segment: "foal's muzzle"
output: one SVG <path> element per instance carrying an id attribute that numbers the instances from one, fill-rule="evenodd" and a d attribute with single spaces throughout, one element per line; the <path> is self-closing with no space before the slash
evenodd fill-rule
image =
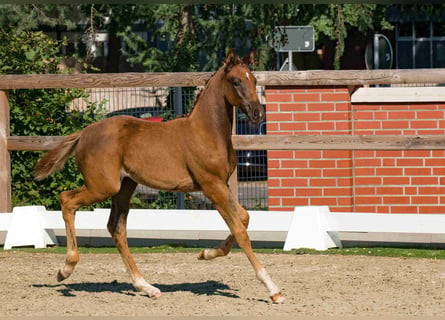
<path id="1" fill-rule="evenodd" d="M 253 103 L 249 103 L 248 110 L 247 114 L 249 119 L 252 123 L 258 123 L 265 119 L 264 118 L 265 114 L 263 105 L 262 105 L 258 102 L 251 102 Z"/>

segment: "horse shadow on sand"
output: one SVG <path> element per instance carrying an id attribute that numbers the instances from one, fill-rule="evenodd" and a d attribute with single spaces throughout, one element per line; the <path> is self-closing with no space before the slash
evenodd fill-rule
<path id="1" fill-rule="evenodd" d="M 115 281 L 109 282 L 89 282 L 51 285 L 47 284 L 35 284 L 31 287 L 40 288 L 54 288 L 64 296 L 67 297 L 76 297 L 76 292 L 88 292 L 92 293 L 109 292 L 133 296 L 140 294 L 134 289 L 133 284 Z M 233 293 L 234 289 L 232 289 L 227 285 L 218 281 L 209 280 L 209 281 L 189 283 L 167 284 L 153 284 L 164 293 L 173 292 L 190 292 L 196 295 L 218 296 L 222 296 L 230 298 L 240 298 L 237 294 Z"/>

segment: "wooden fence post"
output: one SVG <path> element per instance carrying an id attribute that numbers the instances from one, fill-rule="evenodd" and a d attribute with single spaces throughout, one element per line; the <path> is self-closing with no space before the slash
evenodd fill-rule
<path id="1" fill-rule="evenodd" d="M 0 213 L 11 212 L 11 174 L 10 157 L 8 149 L 8 139 L 10 132 L 9 109 L 8 92 L 4 90 L 0 90 Z"/>

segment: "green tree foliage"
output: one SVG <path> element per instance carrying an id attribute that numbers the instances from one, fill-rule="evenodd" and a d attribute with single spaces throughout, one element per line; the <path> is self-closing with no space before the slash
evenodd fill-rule
<path id="1" fill-rule="evenodd" d="M 21 31 L 34 30 L 41 26 L 64 27 L 68 29 L 73 29 L 79 21 L 85 20 L 84 11 L 82 5 L 50 4 L 25 4 L 21 5 L 15 4 L 0 4 L 0 27 L 4 30 L 10 30 Z"/>
<path id="2" fill-rule="evenodd" d="M 123 4 L 56 5 L 52 4 L 0 5 L 0 25 L 26 30 L 40 25 L 61 26 L 68 29 L 73 28 L 76 23 L 90 24 L 86 31 L 86 37 L 90 37 L 99 30 L 109 32 L 109 54 L 107 64 L 108 71 L 117 73 L 118 53 L 123 52 L 131 63 L 141 65 L 145 71 L 212 71 L 217 69 L 228 48 L 238 47 L 241 55 L 245 55 L 251 47 L 257 49 L 259 56 L 257 70 L 269 70 L 274 68 L 276 55 L 272 47 L 273 28 L 278 25 L 314 25 L 317 46 L 321 47 L 326 40 L 335 41 L 335 52 L 334 65 L 338 70 L 345 46 L 345 40 L 352 30 L 358 30 L 364 34 L 381 31 L 392 27 L 385 19 L 385 11 L 395 5 L 377 4 L 289 4 L 141 4 L 137 5 Z M 443 11 L 443 5 L 422 4 L 404 5 L 396 5 L 402 17 L 416 12 L 430 16 L 441 15 Z M 149 30 L 151 33 L 149 41 L 140 36 L 139 30 Z M 197 62 L 199 57 L 206 57 L 207 64 L 201 67 Z M 122 49 L 120 38 L 125 44 Z M 165 48 L 159 49 L 159 42 Z"/>
<path id="3" fill-rule="evenodd" d="M 386 20 L 384 16 L 387 6 L 374 4 L 330 4 L 324 5 L 314 6 L 315 10 L 308 15 L 311 17 L 308 23 L 314 26 L 318 40 L 325 38 L 335 41 L 336 47 L 334 62 L 335 69 L 340 69 L 340 63 L 345 47 L 345 40 L 348 36 L 349 32 L 353 27 L 365 35 L 370 32 L 379 31 L 393 28 Z"/>
<path id="4" fill-rule="evenodd" d="M 11 135 L 24 136 L 54 136 L 65 135 L 81 129 L 86 125 L 101 118 L 99 106 L 92 104 L 85 111 L 67 110 L 73 99 L 85 97 L 85 91 L 78 89 L 51 89 L 47 90 L 31 89 L 29 90 L 9 90 Z M 33 177 L 35 164 L 40 157 L 41 153 L 30 151 L 17 151 L 11 153 L 13 205 L 43 205 L 50 209 L 58 208 L 58 194 L 62 191 L 76 188 L 81 185 L 82 179 L 72 159 L 67 164 L 63 171 L 47 178 L 40 182 L 35 181 Z M 61 60 L 58 54 L 62 43 L 55 42 L 42 33 L 29 31 L 7 32 L 0 30 L 0 42 L 2 46 L 0 53 L 0 74 L 35 74 L 60 72 L 57 66 Z"/>
<path id="5" fill-rule="evenodd" d="M 275 53 L 272 47 L 273 29 L 279 25 L 313 25 L 315 30 L 316 41 L 319 46 L 327 39 L 336 41 L 335 67 L 340 69 L 340 60 L 344 50 L 345 41 L 351 28 L 355 28 L 364 33 L 376 30 L 387 29 L 391 27 L 383 18 L 387 5 L 367 4 L 322 4 L 318 5 L 284 4 L 218 4 L 192 5 L 168 4 L 170 5 L 118 6 L 107 8 L 111 20 L 116 19 L 114 32 L 126 42 L 125 54 L 130 62 L 141 64 L 146 71 L 176 71 L 215 70 L 219 66 L 224 55 L 229 48 L 237 47 L 241 55 L 247 54 L 250 48 L 255 48 L 259 54 L 259 70 L 270 69 L 273 64 Z M 132 27 L 135 21 L 145 29 L 152 31 L 151 38 L 147 43 Z M 153 44 L 156 40 L 166 42 L 167 50 L 161 50 Z M 197 59 L 198 55 L 205 56 L 208 63 L 204 66 L 198 66 Z M 126 18 L 126 25 L 121 25 L 123 14 Z"/>
<path id="6" fill-rule="evenodd" d="M 374 4 L 288 4 L 142 4 L 138 5 L 122 4 L 62 5 L 0 5 L 0 25 L 24 29 L 35 28 L 39 25 L 61 26 L 68 29 L 73 28 L 76 22 L 87 23 L 86 38 L 93 37 L 95 32 L 105 29 L 109 34 L 109 55 L 107 59 L 107 67 L 109 72 L 117 72 L 119 51 L 125 53 L 129 62 L 140 65 L 147 71 L 214 71 L 220 64 L 222 59 L 229 48 L 237 47 L 241 55 L 247 54 L 250 48 L 255 48 L 259 54 L 257 70 L 269 70 L 273 68 L 276 55 L 272 47 L 273 29 L 279 25 L 313 25 L 315 30 L 316 42 L 319 47 L 328 39 L 335 42 L 335 51 L 334 65 L 338 70 L 348 34 L 353 27 L 364 33 L 391 28 L 390 24 L 385 21 L 385 12 L 389 5 Z M 142 37 L 138 30 L 149 30 L 151 33 L 148 41 Z M 207 62 L 203 67 L 198 64 L 198 57 L 204 57 Z M 126 43 L 122 49 L 120 38 Z M 161 42 L 163 48 L 158 47 Z"/>
<path id="7" fill-rule="evenodd" d="M 246 55 L 250 48 L 255 48 L 261 55 L 259 69 L 264 69 L 270 57 L 271 50 L 270 41 L 274 26 L 289 20 L 295 16 L 297 5 L 240 5 L 231 4 L 217 5 L 213 4 L 199 5 L 189 5 L 171 4 L 173 5 L 138 6 L 139 23 L 144 29 L 152 31 L 151 38 L 148 42 L 140 36 L 129 26 L 119 32 L 126 44 L 126 54 L 130 62 L 141 64 L 148 71 L 212 71 L 218 68 L 227 50 L 233 47 L 239 48 L 239 55 Z M 161 50 L 152 44 L 164 41 L 166 49 Z M 198 66 L 198 56 L 205 57 L 206 65 Z"/>

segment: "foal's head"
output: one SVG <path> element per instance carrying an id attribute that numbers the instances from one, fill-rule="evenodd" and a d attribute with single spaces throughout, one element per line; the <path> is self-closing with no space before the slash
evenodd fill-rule
<path id="1" fill-rule="evenodd" d="M 241 109 L 247 116 L 252 123 L 259 123 L 264 117 L 264 108 L 260 103 L 256 91 L 256 79 L 247 66 L 235 53 L 233 49 L 228 52 L 224 65 L 225 78 L 224 85 L 224 93 L 225 97 L 229 103 Z"/>

